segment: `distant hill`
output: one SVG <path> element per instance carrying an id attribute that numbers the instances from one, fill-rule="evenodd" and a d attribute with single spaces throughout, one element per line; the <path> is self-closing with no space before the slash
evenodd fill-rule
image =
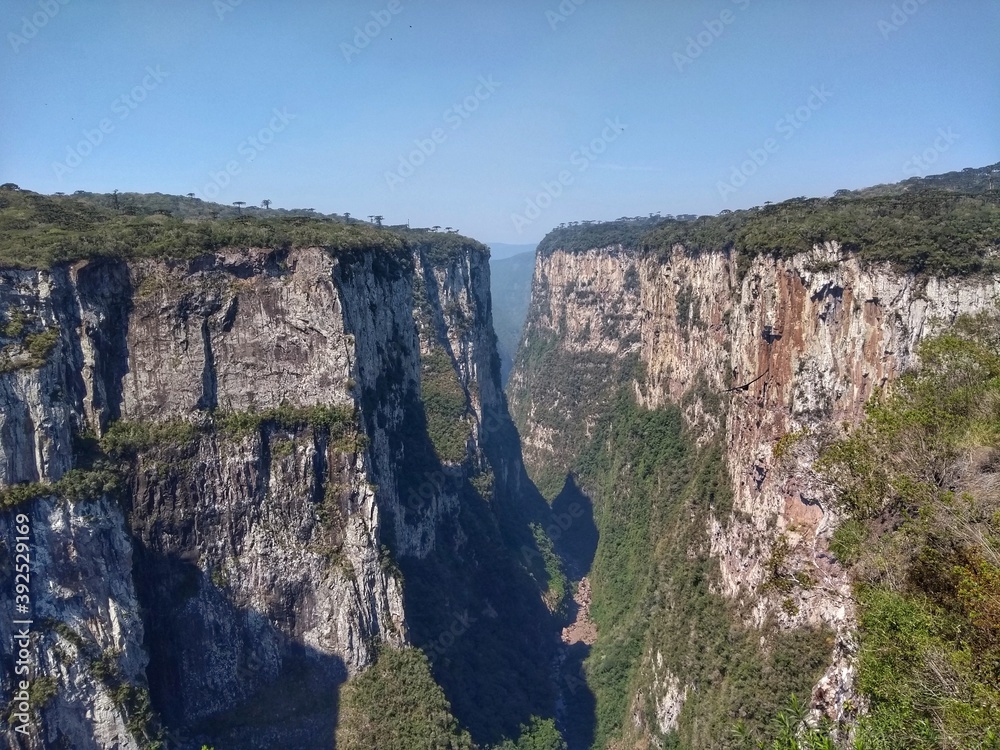
<path id="1" fill-rule="evenodd" d="M 939 190 L 975 194 L 987 192 L 1000 188 L 1000 161 L 999 163 L 979 168 L 969 167 L 959 171 L 923 177 L 913 177 L 898 183 L 882 184 L 856 190 L 840 190 L 834 195 L 838 197 L 868 197 L 883 196 L 930 190 Z"/>
<path id="2" fill-rule="evenodd" d="M 502 381 L 505 385 L 513 364 L 513 359 L 519 345 L 522 330 L 530 302 L 535 255 L 533 245 L 531 251 L 504 258 L 491 257 L 491 288 L 493 304 L 493 317 L 501 363 L 501 373 Z"/>
<path id="3" fill-rule="evenodd" d="M 534 254 L 537 244 L 519 244 L 497 243 L 485 243 L 491 248 L 491 258 L 495 260 L 503 259 L 526 253 Z"/>

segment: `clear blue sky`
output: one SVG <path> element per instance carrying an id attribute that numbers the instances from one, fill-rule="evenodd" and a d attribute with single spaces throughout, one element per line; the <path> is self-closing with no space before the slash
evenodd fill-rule
<path id="1" fill-rule="evenodd" d="M 381 213 L 389 223 L 453 226 L 484 241 L 533 243 L 559 222 L 661 213 L 704 213 L 885 182 L 1000 161 L 1000 4 L 993 0 L 837 0 L 715 0 L 711 1 L 585 0 L 546 1 L 320 0 L 5 0 L 0 22 L 0 179 L 37 191 L 157 191 L 296 207 L 364 216 Z M 526 203 L 544 191 L 550 192 L 537 214 Z M 419 140 L 430 154 L 412 156 Z M 367 23 L 372 37 L 354 39 Z"/>

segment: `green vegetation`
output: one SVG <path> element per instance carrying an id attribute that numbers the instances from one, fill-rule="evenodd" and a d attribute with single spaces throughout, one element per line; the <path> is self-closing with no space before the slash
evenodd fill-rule
<path id="1" fill-rule="evenodd" d="M 226 248 L 262 248 L 323 247 L 338 253 L 377 250 L 409 267 L 416 247 L 433 263 L 446 262 L 465 251 L 487 252 L 486 246 L 460 235 L 402 228 L 383 229 L 369 224 L 307 211 L 256 211 L 233 216 L 233 208 L 175 196 L 133 194 L 118 196 L 81 193 L 70 196 L 45 196 L 20 189 L 0 188 L 0 267 L 45 268 L 75 260 L 100 257 L 126 259 L 147 257 L 185 259 Z"/>
<path id="2" fill-rule="evenodd" d="M 215 422 L 223 432 L 235 435 L 245 435 L 257 432 L 267 425 L 286 430 L 294 430 L 310 427 L 330 432 L 335 437 L 342 437 L 353 429 L 356 423 L 353 406 L 329 405 L 297 406 L 283 404 L 274 408 L 255 411 L 215 411 Z"/>
<path id="3" fill-rule="evenodd" d="M 160 750 L 163 746 L 163 732 L 158 728 L 147 688 L 134 685 L 125 680 L 121 673 L 119 663 L 119 653 L 109 649 L 90 659 L 90 674 L 99 682 L 111 696 L 112 701 L 124 718 L 129 732 L 138 742 L 142 750 Z M 91 651 L 96 648 L 96 644 L 89 644 Z"/>
<path id="4" fill-rule="evenodd" d="M 862 197 L 869 197 L 900 194 L 928 190 L 939 191 L 943 190 L 961 193 L 977 194 L 990 192 L 1000 186 L 1000 162 L 989 166 L 978 168 L 966 168 L 962 170 L 936 175 L 929 175 L 925 177 L 913 177 L 898 183 L 882 184 L 854 191 L 842 190 L 836 192 L 835 197 L 847 196 Z"/>
<path id="5" fill-rule="evenodd" d="M 95 468 L 89 469 L 75 469 L 68 472 L 59 480 L 53 483 L 33 483 L 15 484 L 0 490 L 0 510 L 6 509 L 21 505 L 43 497 L 59 497 L 76 503 L 98 498 L 107 493 L 114 493 L 120 488 L 121 478 L 112 467 L 102 464 Z"/>
<path id="6" fill-rule="evenodd" d="M 492 500 L 495 486 L 495 477 L 491 469 L 478 473 L 468 479 L 483 500 L 488 501 Z"/>
<path id="7" fill-rule="evenodd" d="M 794 694 L 807 694 L 825 666 L 834 643 L 830 632 L 806 629 L 782 632 L 766 626 L 762 631 L 745 628 L 732 605 L 718 593 L 718 563 L 708 554 L 709 513 L 724 514 L 731 505 L 730 485 L 720 444 L 696 447 L 684 428 L 679 407 L 647 411 L 634 402 L 627 387 L 621 390 L 604 422 L 576 464 L 581 486 L 593 497 L 600 538 L 591 574 L 593 597 L 590 614 L 601 634 L 586 663 L 587 682 L 596 697 L 597 723 L 593 747 L 604 747 L 619 738 L 627 742 L 632 730 L 628 720 L 631 697 L 653 681 L 653 669 L 644 655 L 654 654 L 657 675 L 668 671 L 689 688 L 676 732 L 660 738 L 668 748 L 723 748 L 736 719 L 752 741 L 770 742 L 777 734 L 770 722 Z"/>
<path id="8" fill-rule="evenodd" d="M 612 399 L 608 394 L 613 393 L 615 385 L 634 372 L 635 360 L 615 360 L 614 356 L 595 353 L 574 353 L 563 350 L 554 334 L 528 336 L 518 351 L 517 367 L 525 375 L 519 384 L 524 388 L 534 384 L 542 391 L 538 394 L 519 393 L 511 397 L 512 417 L 522 430 L 530 417 L 526 411 L 529 402 L 535 410 L 530 418 L 552 429 L 553 456 L 547 455 L 540 466 L 534 465 L 529 454 L 525 456 L 530 463 L 531 478 L 544 497 L 549 500 L 555 498 L 563 488 L 572 458 L 580 455 L 589 439 L 585 429 L 586 417 L 577 413 L 577 406 L 586 405 L 593 414 L 606 414 L 613 409 Z M 560 394 L 561 399 L 550 398 L 549 383 L 555 386 L 551 392 Z"/>
<path id="9" fill-rule="evenodd" d="M 866 421 L 846 438 L 825 449 L 820 465 L 839 488 L 842 507 L 849 517 L 835 535 L 832 547 L 851 566 L 859 608 L 860 634 L 858 685 L 870 704 L 870 713 L 859 721 L 858 747 L 891 750 L 906 748 L 1000 748 L 1000 485 L 1000 317 L 992 313 L 959 320 L 949 332 L 921 346 L 921 369 L 902 377 L 891 393 L 870 403 Z"/>
<path id="10" fill-rule="evenodd" d="M 129 420 L 120 420 L 110 424 L 100 442 L 100 446 L 105 453 L 115 458 L 131 457 L 154 448 L 167 446 L 182 447 L 196 441 L 200 432 L 197 426 L 187 421 L 178 418 L 161 422 Z"/>
<path id="11" fill-rule="evenodd" d="M 15 339 L 14 343 L 6 345 L 0 353 L 0 374 L 21 369 L 38 369 L 45 365 L 59 338 L 59 329 L 53 327 L 25 334 L 25 330 L 30 324 L 28 318 L 22 313 L 14 313 L 3 329 L 4 336 Z"/>
<path id="12" fill-rule="evenodd" d="M 456 233 L 448 232 L 443 233 L 430 231 L 425 229 L 394 228 L 393 229 L 403 236 L 415 250 L 419 252 L 432 266 L 445 266 L 459 258 L 471 248 L 477 252 L 484 253 L 488 252 L 488 248 L 480 243 Z"/>
<path id="13" fill-rule="evenodd" d="M 346 439 L 354 434 L 355 420 L 353 407 L 332 405 L 294 406 L 284 404 L 274 408 L 256 411 L 217 411 L 213 413 L 214 420 L 198 424 L 179 418 L 161 421 L 143 420 L 120 420 L 110 424 L 100 442 L 101 451 L 114 458 L 129 458 L 156 448 L 181 448 L 196 442 L 201 434 L 215 428 L 228 435 L 235 436 L 255 434 L 265 427 L 293 431 L 309 427 L 330 433 L 336 440 L 345 440 L 344 447 L 357 449 L 360 439 L 351 442 Z M 291 453 L 292 445 L 288 439 L 275 439 L 272 449 L 279 457 Z"/>
<path id="14" fill-rule="evenodd" d="M 0 335 L 6 338 L 20 338 L 28 321 L 27 315 L 22 310 L 14 310 L 9 313 L 7 321 L 0 327 Z"/>
<path id="15" fill-rule="evenodd" d="M 638 248 L 646 232 L 658 224 L 659 219 L 649 218 L 623 219 L 607 222 L 584 222 L 580 224 L 561 227 L 553 230 L 541 241 L 536 252 L 543 257 L 557 250 L 563 250 L 569 252 L 585 252 L 592 249 L 601 249 L 609 247 L 620 246 L 627 250 Z"/>
<path id="16" fill-rule="evenodd" d="M 425 410 L 428 434 L 441 461 L 458 463 L 465 460 L 470 430 L 470 424 L 466 418 L 467 408 L 467 396 L 448 354 L 442 349 L 436 348 L 422 357 L 421 396 Z"/>
<path id="17" fill-rule="evenodd" d="M 777 441 L 773 449 L 773 457 L 780 460 L 796 445 L 810 435 L 809 429 L 807 428 L 802 430 L 791 432 L 784 435 Z"/>
<path id="18" fill-rule="evenodd" d="M 517 741 L 508 740 L 495 748 L 495 750 L 567 750 L 567 744 L 551 719 L 541 719 L 534 717 L 529 725 L 521 725 L 522 734 Z"/>
<path id="19" fill-rule="evenodd" d="M 735 750 L 836 750 L 836 746 L 831 736 L 829 727 L 822 725 L 816 728 L 805 723 L 809 708 L 793 694 L 788 703 L 774 718 L 770 725 L 771 740 L 758 740 L 747 729 L 745 723 L 739 722 L 734 729 L 731 744 L 727 746 Z"/>
<path id="20" fill-rule="evenodd" d="M 537 548 L 542 557 L 544 564 L 547 589 L 544 593 L 545 602 L 553 612 L 564 612 L 570 595 L 569 584 L 561 561 L 554 549 L 554 544 L 540 523 L 532 523 L 530 527 L 533 534 Z"/>
<path id="21" fill-rule="evenodd" d="M 467 734 L 459 729 L 444 694 L 432 677 L 427 658 L 417 649 L 396 650 L 385 646 L 381 651 L 375 665 L 349 681 L 341 691 L 340 716 L 337 728 L 336 745 L 341 750 L 412 750 L 416 748 L 433 748 L 437 750 L 471 750 L 472 744 Z"/>
<path id="22" fill-rule="evenodd" d="M 29 687 L 29 702 L 33 711 L 38 711 L 43 708 L 49 701 L 57 695 L 58 689 L 58 681 L 54 677 L 46 675 L 31 680 Z"/>
<path id="23" fill-rule="evenodd" d="M 1000 271 L 1000 190 L 965 193 L 936 188 L 873 195 L 843 194 L 827 199 L 798 198 L 772 205 L 689 220 L 667 219 L 652 226 L 642 222 L 612 222 L 555 230 L 541 242 L 540 251 L 548 254 L 559 248 L 573 253 L 617 244 L 651 253 L 667 253 L 676 245 L 683 245 L 689 252 L 726 251 L 750 258 L 761 253 L 784 257 L 810 251 L 815 244 L 834 240 L 866 262 L 889 262 L 901 270 L 934 275 L 989 273 Z"/>

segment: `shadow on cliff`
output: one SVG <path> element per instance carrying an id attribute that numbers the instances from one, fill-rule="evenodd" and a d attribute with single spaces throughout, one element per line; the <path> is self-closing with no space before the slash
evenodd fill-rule
<path id="1" fill-rule="evenodd" d="M 170 747 L 199 749 L 204 745 L 220 750 L 268 749 L 327 750 L 334 746 L 340 687 L 348 677 L 343 660 L 297 642 L 273 625 L 270 617 L 294 627 L 296 613 L 287 600 L 266 616 L 251 609 L 236 607 L 220 584 L 184 556 L 161 554 L 135 539 L 136 585 L 142 609 L 146 644 L 149 656 L 147 671 L 152 708 L 159 715 Z"/>
<path id="2" fill-rule="evenodd" d="M 562 561 L 568 577 L 574 585 L 590 574 L 600 536 L 594 518 L 592 500 L 577 484 L 571 473 L 566 478 L 563 488 L 552 502 L 552 515 L 555 526 L 550 532 L 556 552 Z M 570 750 L 587 750 L 593 742 L 596 730 L 596 699 L 587 682 L 584 664 L 591 651 L 591 646 L 581 641 L 563 644 L 557 677 L 561 710 L 559 725 Z M 567 616 L 571 628 L 589 618 L 575 599 L 570 604 Z"/>
<path id="3" fill-rule="evenodd" d="M 418 401 L 407 415 L 408 433 L 399 437 L 402 457 L 398 495 L 405 502 L 401 511 L 409 521 L 439 512 L 430 498 L 423 499 L 419 489 L 429 475 L 441 479 L 436 495 L 458 498 L 455 512 L 438 515 L 435 530 L 436 542 L 425 557 L 401 556 L 397 558 L 404 580 L 404 603 L 411 641 L 428 655 L 436 681 L 441 685 L 457 719 L 468 728 L 476 742 L 487 745 L 518 736 L 522 726 L 530 724 L 534 717 L 555 719 L 561 690 L 561 633 L 565 614 L 551 612 L 543 597 L 551 582 L 553 555 L 540 547 L 538 531 L 560 528 L 548 505 L 528 478 L 521 462 L 517 433 L 507 413 L 496 415 L 482 447 L 492 468 L 494 484 L 491 492 L 472 485 L 465 472 L 441 464 L 427 436 L 425 418 Z M 579 679 L 576 688 L 584 703 L 588 687 Z"/>
<path id="4" fill-rule="evenodd" d="M 552 515 L 559 533 L 553 534 L 555 550 L 564 563 L 568 576 L 575 581 L 589 574 L 595 557 L 599 538 L 599 533 L 594 517 L 592 500 L 580 489 L 572 475 L 568 475 L 562 489 L 552 502 Z"/>

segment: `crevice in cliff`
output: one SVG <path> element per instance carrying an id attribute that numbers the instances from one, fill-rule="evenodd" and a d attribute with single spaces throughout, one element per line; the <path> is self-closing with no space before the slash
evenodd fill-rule
<path id="1" fill-rule="evenodd" d="M 197 404 L 198 410 L 211 411 L 218 407 L 218 384 L 215 360 L 212 346 L 211 329 L 207 316 L 201 323 L 201 334 L 203 345 L 204 367 L 202 377 L 202 394 Z"/>
<path id="2" fill-rule="evenodd" d="M 79 349 L 75 356 L 79 364 L 73 379 L 81 404 L 86 400 L 85 413 L 93 417 L 98 432 L 102 432 L 108 424 L 121 418 L 124 384 L 129 367 L 128 337 L 134 308 L 134 291 L 128 268 L 125 264 L 108 261 L 92 261 L 76 269 L 73 287 L 78 313 L 79 336 L 74 339 Z"/>

